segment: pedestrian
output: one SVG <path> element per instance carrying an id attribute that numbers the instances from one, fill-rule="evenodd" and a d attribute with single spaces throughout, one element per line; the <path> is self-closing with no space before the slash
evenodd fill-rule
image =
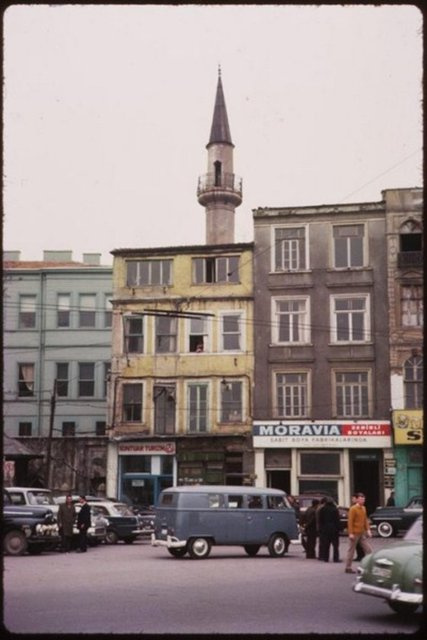
<path id="1" fill-rule="evenodd" d="M 330 553 L 330 547 L 332 546 L 334 562 L 340 562 L 339 553 L 339 540 L 340 522 L 339 511 L 331 497 L 325 497 L 323 505 L 318 514 L 319 548 L 319 559 L 328 562 Z"/>
<path id="2" fill-rule="evenodd" d="M 389 498 L 387 499 L 386 506 L 393 506 L 394 508 L 395 504 L 394 491 L 391 491 Z"/>
<path id="3" fill-rule="evenodd" d="M 77 516 L 77 525 L 79 532 L 79 547 L 78 551 L 83 552 L 87 552 L 87 531 L 91 525 L 91 513 L 89 504 L 88 504 L 84 495 L 79 496 L 79 501 L 81 508 Z"/>
<path id="4" fill-rule="evenodd" d="M 355 504 L 350 507 L 348 515 L 348 531 L 349 543 L 346 561 L 345 573 L 357 573 L 352 568 L 352 563 L 356 546 L 359 541 L 365 554 L 373 553 L 367 538 L 372 536 L 365 506 L 365 495 L 359 492 L 355 494 L 356 498 Z"/>
<path id="5" fill-rule="evenodd" d="M 316 516 L 317 508 L 319 504 L 319 500 L 316 498 L 312 500 L 311 505 L 306 511 L 302 518 L 304 545 L 307 560 L 316 558 L 317 527 Z"/>
<path id="6" fill-rule="evenodd" d="M 68 494 L 65 499 L 64 503 L 60 504 L 57 517 L 59 531 L 61 538 L 61 548 L 62 552 L 68 552 L 71 550 L 73 534 L 73 530 L 76 514 L 75 506 L 72 500 L 72 496 Z"/>
<path id="7" fill-rule="evenodd" d="M 356 553 L 356 557 L 354 559 L 358 562 L 360 562 L 365 555 L 365 554 L 361 545 L 360 542 L 358 542 L 355 549 Z M 356 494 L 353 494 L 351 498 L 351 505 L 357 504 L 356 503 Z"/>

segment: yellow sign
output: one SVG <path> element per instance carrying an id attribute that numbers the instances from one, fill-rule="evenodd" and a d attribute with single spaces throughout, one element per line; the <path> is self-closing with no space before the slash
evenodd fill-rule
<path id="1" fill-rule="evenodd" d="M 395 410 L 393 413 L 393 417 L 394 441 L 396 445 L 423 445 L 423 410 Z"/>

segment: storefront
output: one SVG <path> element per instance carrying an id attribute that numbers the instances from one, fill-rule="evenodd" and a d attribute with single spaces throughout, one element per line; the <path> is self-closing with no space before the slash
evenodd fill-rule
<path id="1" fill-rule="evenodd" d="M 255 452 L 255 463 L 256 485 L 279 488 L 295 495 L 313 491 L 323 491 L 332 495 L 343 506 L 350 505 L 351 494 L 356 491 L 365 492 L 367 510 L 371 511 L 385 502 L 384 485 L 384 462 L 393 456 L 390 421 L 309 421 L 305 422 L 277 421 L 255 421 L 253 427 L 253 444 Z"/>
<path id="2" fill-rule="evenodd" d="M 394 482 L 395 498 L 396 504 L 400 506 L 407 504 L 412 497 L 418 495 L 423 495 L 423 410 L 394 410 L 392 416 L 395 448 L 394 450 L 395 458 L 395 478 Z"/>

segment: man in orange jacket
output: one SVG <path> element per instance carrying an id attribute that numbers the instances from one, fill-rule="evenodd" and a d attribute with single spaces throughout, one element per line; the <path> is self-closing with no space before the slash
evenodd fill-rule
<path id="1" fill-rule="evenodd" d="M 352 563 L 356 546 L 359 542 L 365 554 L 372 553 L 372 549 L 366 537 L 372 537 L 365 506 L 365 495 L 362 493 L 355 493 L 356 501 L 350 508 L 348 514 L 348 527 L 349 545 L 347 554 L 345 572 L 348 573 L 357 573 L 352 568 Z"/>

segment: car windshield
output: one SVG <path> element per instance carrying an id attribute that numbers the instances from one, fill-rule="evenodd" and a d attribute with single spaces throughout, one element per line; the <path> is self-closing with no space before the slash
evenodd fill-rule
<path id="1" fill-rule="evenodd" d="M 35 505 L 44 505 L 48 504 L 51 505 L 55 505 L 55 501 L 50 493 L 41 491 L 32 491 L 28 493 L 28 499 L 30 504 Z"/>
<path id="2" fill-rule="evenodd" d="M 413 524 L 404 536 L 404 540 L 408 541 L 412 541 L 422 543 L 423 533 L 423 525 L 422 518 L 418 518 Z"/>

